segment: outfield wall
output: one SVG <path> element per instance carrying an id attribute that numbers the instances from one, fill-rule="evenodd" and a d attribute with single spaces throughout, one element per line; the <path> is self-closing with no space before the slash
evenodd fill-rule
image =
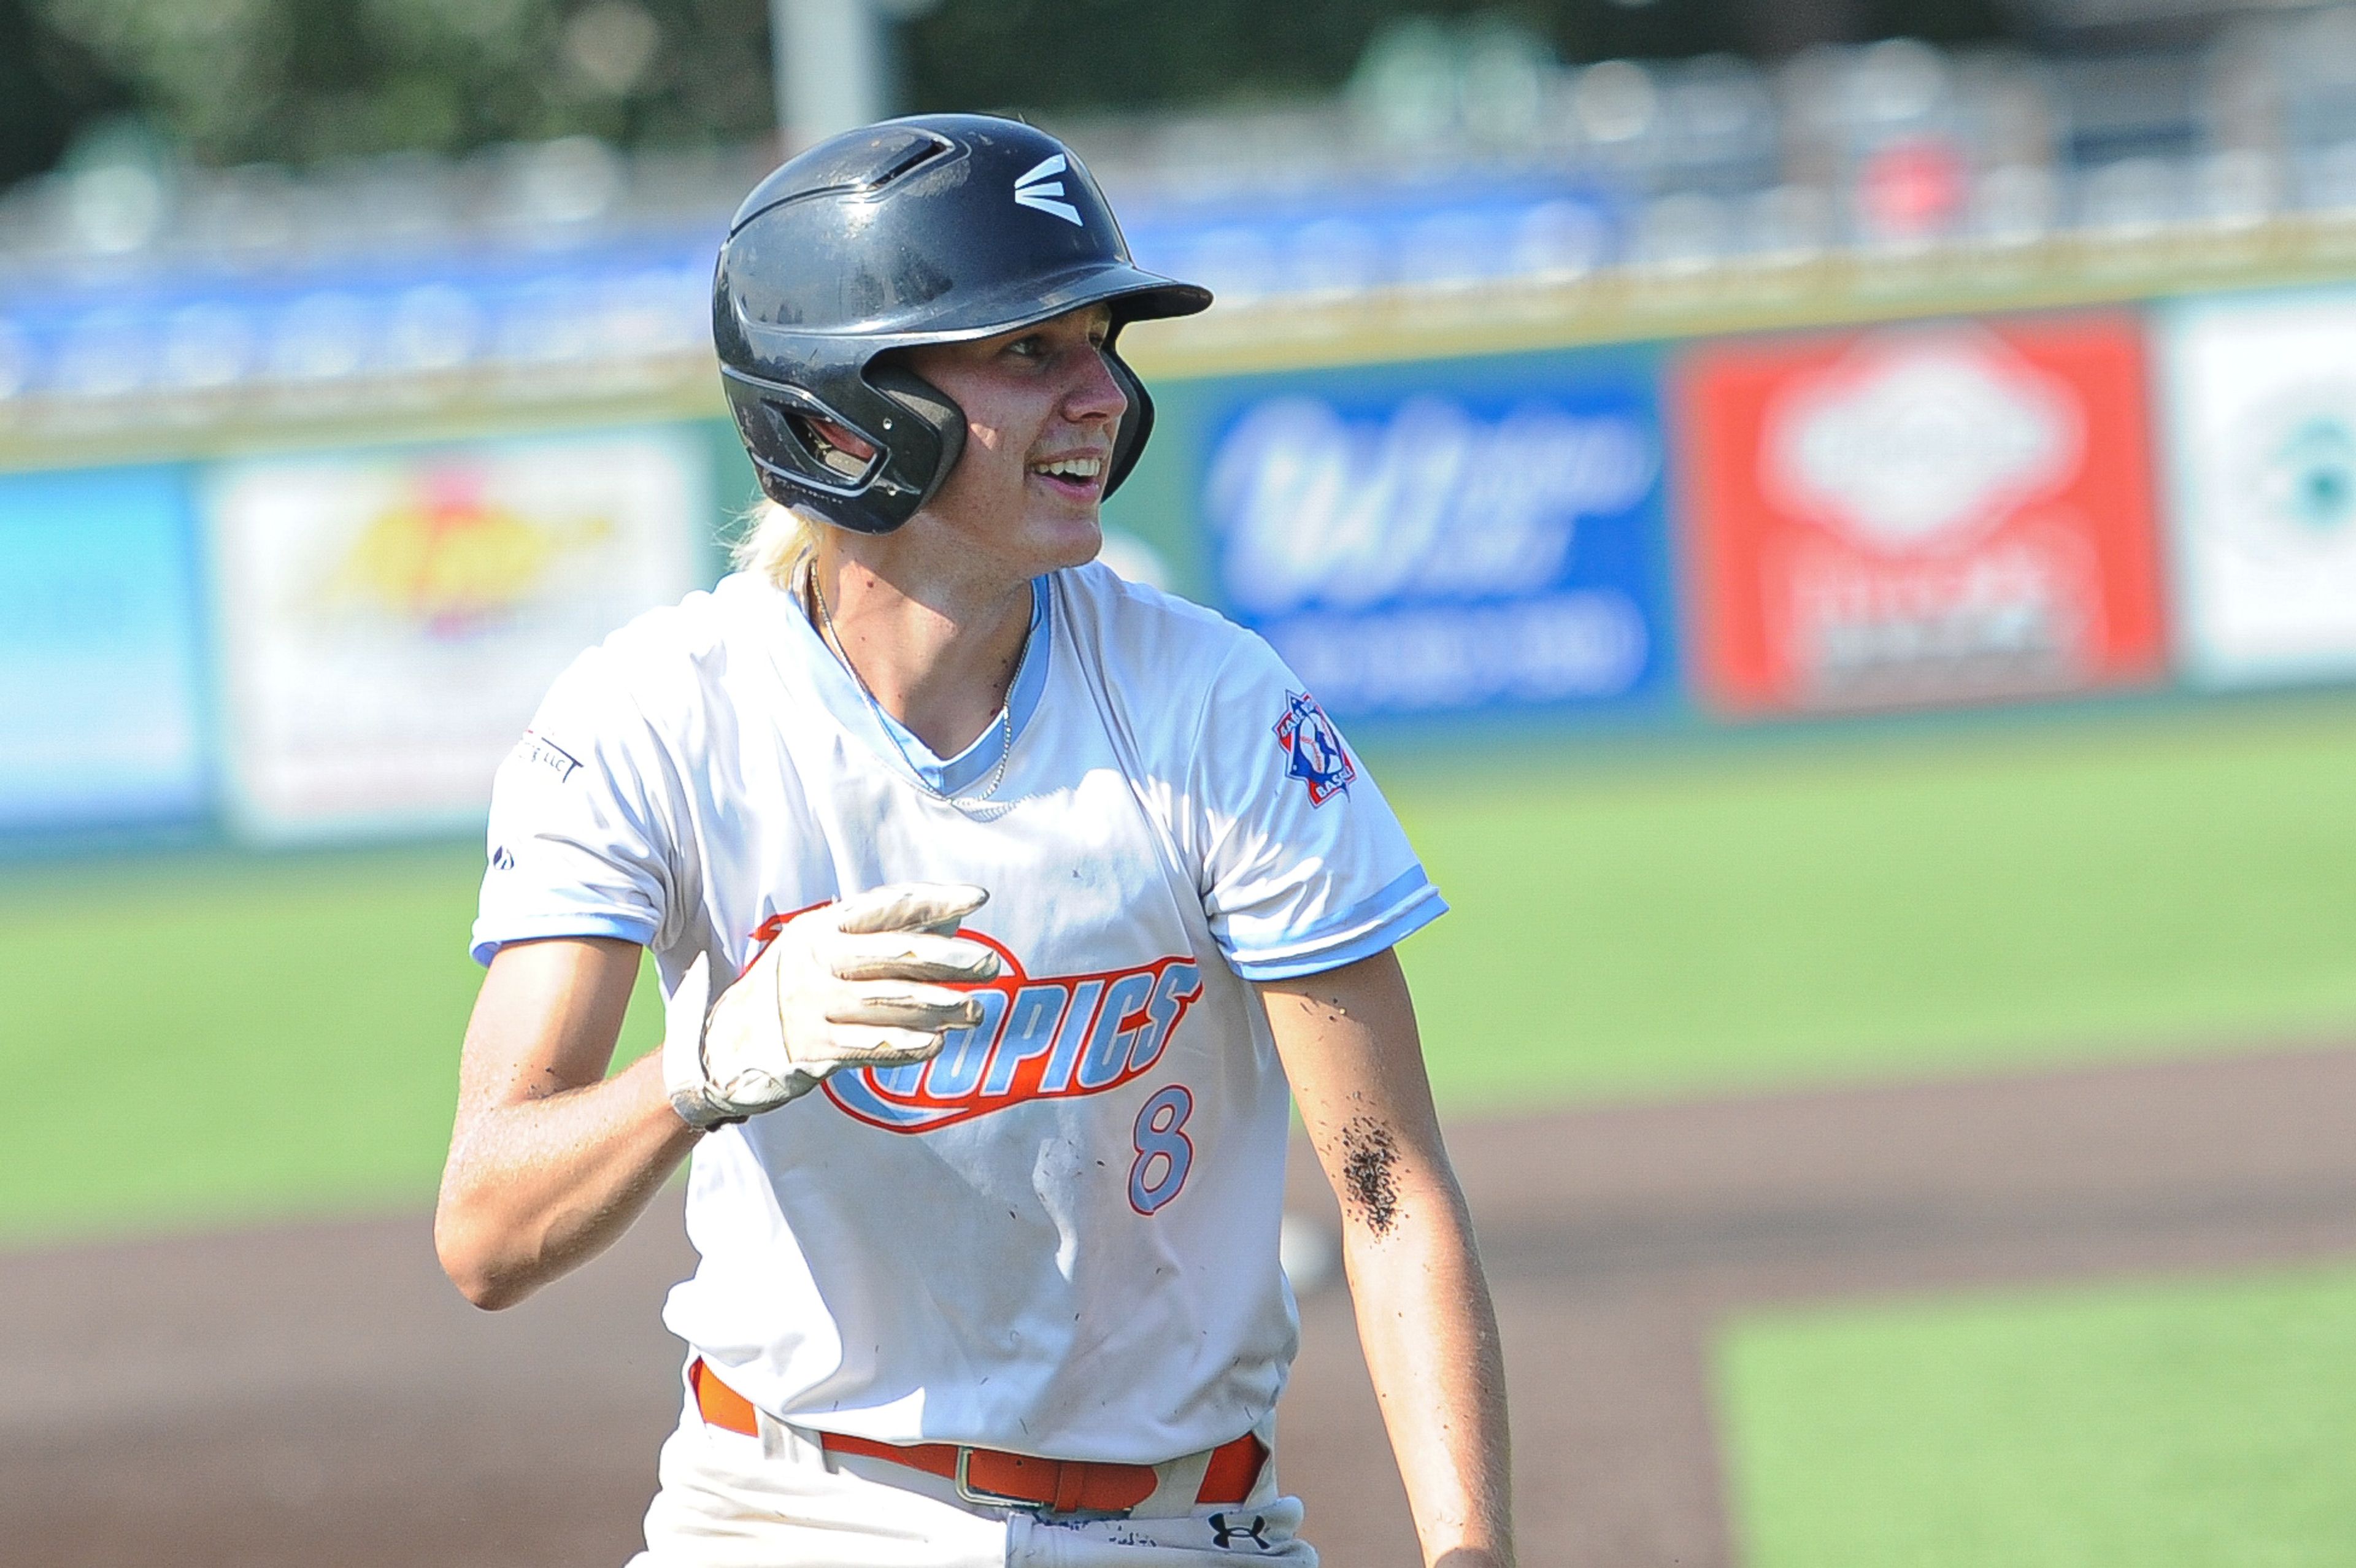
<path id="1" fill-rule="evenodd" d="M 1352 362 L 1162 367 L 1153 445 L 1108 515 L 1114 562 L 1220 608 L 1269 637 L 1337 717 L 1408 731 L 1478 715 L 1534 726 L 1714 724 L 2154 690 L 2212 691 L 2356 677 L 2356 291 L 2308 286 L 1582 346 L 1354 357 Z M 563 663 L 611 626 L 717 577 L 724 526 L 753 495 L 731 428 L 673 375 L 647 393 L 500 411 L 391 409 L 190 439 L 148 461 L 46 467 L 23 445 L 0 480 L 0 837 L 168 831 L 267 841 L 445 832 L 478 823 L 491 772 Z"/>

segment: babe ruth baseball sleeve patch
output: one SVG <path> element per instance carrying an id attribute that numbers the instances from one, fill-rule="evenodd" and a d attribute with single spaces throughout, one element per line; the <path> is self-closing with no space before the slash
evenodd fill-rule
<path id="1" fill-rule="evenodd" d="M 1287 690 L 1287 709 L 1272 729 L 1288 759 L 1287 776 L 1302 784 L 1313 806 L 1323 806 L 1333 795 L 1345 793 L 1357 773 L 1333 724 L 1311 694 Z"/>

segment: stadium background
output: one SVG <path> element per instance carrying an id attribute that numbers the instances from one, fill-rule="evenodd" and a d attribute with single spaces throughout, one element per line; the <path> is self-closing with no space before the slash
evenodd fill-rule
<path id="1" fill-rule="evenodd" d="M 1154 6 L 900 6 L 901 101 L 1030 109 L 1091 158 L 1145 263 L 1210 283 L 1223 303 L 1202 321 L 1133 334 L 1162 418 L 1139 476 L 1108 508 L 1113 560 L 1262 629 L 1305 675 L 1381 775 L 1458 912 L 1406 954 L 1507 1317 L 1530 1562 L 2345 1562 L 2356 1165 L 2332 1112 L 2352 1087 L 2356 562 L 2356 12 L 2306 7 L 1924 13 L 1934 45 L 1865 8 L 1654 5 L 1415 16 L 1335 5 L 1260 21 L 1212 5 L 1180 41 Z M 55 112 L 7 145 L 23 176 L 0 197 L 0 1296 L 30 1328 L 0 1368 L 0 1525 L 60 1561 L 127 1561 L 173 1530 L 179 1561 L 364 1560 L 343 1532 L 380 1498 L 339 1464 L 434 1477 L 466 1500 L 386 1518 L 383 1561 L 617 1559 L 647 1485 L 629 1442 L 598 1499 L 501 1491 L 496 1432 L 465 1399 L 320 1445 L 301 1486 L 252 1493 L 320 1404 L 356 1401 L 349 1357 L 444 1370 L 596 1321 L 591 1287 L 492 1327 L 410 1306 L 473 971 L 463 957 L 488 773 L 570 654 L 637 610 L 713 581 L 751 482 L 712 391 L 703 291 L 728 210 L 774 156 L 763 18 L 623 5 L 513 8 L 516 69 L 565 80 L 528 112 L 444 60 L 445 101 L 378 91 L 366 59 L 327 63 L 337 113 L 285 101 L 317 19 L 292 0 L 194 42 L 96 0 L 9 9 L 16 69 Z M 1340 1562 L 1403 1561 L 1316 1230 L 1322 1196 L 1297 1182 L 1308 1349 L 1285 1437 Z M 211 1422 L 266 1458 L 154 1490 Z M 1023 69 L 1046 41 L 1105 63 L 1088 98 Z M 567 1408 L 530 1358 L 502 1419 L 536 1425 Z M 662 1411 L 659 1346 L 596 1413 Z M 606 1273 L 654 1288 L 675 1259 L 648 1240 Z M 260 109 L 185 80 L 242 60 Z M 1560 1029 L 1515 1021 L 1567 992 Z"/>

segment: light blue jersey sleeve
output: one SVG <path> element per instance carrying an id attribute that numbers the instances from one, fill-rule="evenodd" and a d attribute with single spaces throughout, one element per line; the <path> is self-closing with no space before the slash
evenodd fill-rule
<path id="1" fill-rule="evenodd" d="M 1190 789 L 1209 928 L 1239 974 L 1251 980 L 1281 979 L 1333 968 L 1383 952 L 1446 911 L 1386 800 L 1313 697 L 1262 639 L 1248 634 L 1237 640 L 1212 684 L 1192 754 Z"/>
<path id="2" fill-rule="evenodd" d="M 495 777 L 487 837 L 487 863 L 472 943 L 473 957 L 484 965 L 507 943 L 553 937 L 602 936 L 651 944 L 677 901 L 668 847 L 674 842 L 666 759 L 649 727 L 616 675 L 607 649 L 585 652 L 559 679 Z"/>

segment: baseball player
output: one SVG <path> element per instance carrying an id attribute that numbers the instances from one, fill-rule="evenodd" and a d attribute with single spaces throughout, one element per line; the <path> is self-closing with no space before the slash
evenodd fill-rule
<path id="1" fill-rule="evenodd" d="M 701 1262 L 665 1308 L 688 1349 L 683 1409 L 646 1523 L 648 1567 L 1199 1568 L 1247 1559 L 1315 1563 L 1272 1459 L 1273 1418 L 1298 1327 L 1277 1256 L 1290 1093 L 1345 1211 L 1344 1254 L 1365 1350 L 1428 1563 L 1477 1568 L 1510 1563 L 1505 1410 L 1494 1317 L 1430 1100 L 1409 999 L 1391 947 L 1443 909 L 1388 807 L 1310 694 L 1255 635 L 1097 566 L 1099 502 L 1129 475 L 1151 426 L 1151 401 L 1115 349 L 1128 322 L 1199 312 L 1206 292 L 1135 268 L 1101 193 L 1066 147 L 1019 123 L 937 115 L 874 125 L 811 148 L 769 176 L 739 210 L 717 265 L 714 321 L 726 394 L 772 507 L 717 590 L 643 617 L 587 653 L 559 680 L 497 780 L 476 953 L 489 966 L 469 1029 L 435 1238 L 446 1271 L 477 1306 L 505 1307 L 604 1248 L 691 1153 L 687 1225 Z M 669 1005 L 661 1051 L 606 1075 L 642 946 L 655 953 Z"/>

